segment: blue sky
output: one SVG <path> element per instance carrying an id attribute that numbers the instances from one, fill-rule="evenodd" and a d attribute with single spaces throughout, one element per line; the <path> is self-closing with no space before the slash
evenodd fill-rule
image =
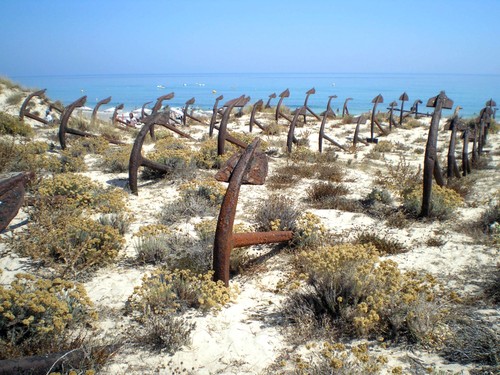
<path id="1" fill-rule="evenodd" d="M 154 0 L 135 1 L 131 0 L 0 0 L 0 76 L 11 76 L 67 74 L 237 72 L 325 72 L 450 73 L 500 74 L 500 0 L 352 0 L 268 1 L 186 0 L 182 1 Z"/>

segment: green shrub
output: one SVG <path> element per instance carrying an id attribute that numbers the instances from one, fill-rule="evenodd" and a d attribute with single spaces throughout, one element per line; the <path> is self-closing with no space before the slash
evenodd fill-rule
<path id="1" fill-rule="evenodd" d="M 49 145 L 44 142 L 15 143 L 15 141 L 0 140 L 0 172 L 12 172 L 31 171 L 38 175 L 48 171 L 59 171 L 61 168 L 61 164 L 57 156 L 46 152 L 49 150 Z"/>
<path id="2" fill-rule="evenodd" d="M 400 155 L 399 162 L 395 165 L 386 161 L 385 165 L 387 169 L 387 174 L 382 174 L 381 172 L 377 172 L 377 178 L 376 183 L 386 188 L 395 192 L 399 197 L 403 197 L 416 188 L 422 181 L 420 165 L 417 169 L 406 161 L 405 155 Z"/>
<path id="3" fill-rule="evenodd" d="M 226 151 L 224 155 L 220 156 L 217 155 L 217 138 L 209 138 L 202 142 L 198 150 L 194 155 L 194 159 L 197 167 L 207 169 L 217 169 L 221 167 L 230 157 L 233 153 L 237 151 L 236 147 L 227 143 L 226 144 Z"/>
<path id="4" fill-rule="evenodd" d="M 335 199 L 348 194 L 349 190 L 345 185 L 341 184 L 326 182 L 320 182 L 312 185 L 307 189 L 307 200 L 311 202 L 320 204 L 326 201 L 334 200 Z"/>
<path id="5" fill-rule="evenodd" d="M 370 244 L 374 246 L 381 255 L 389 255 L 402 253 L 408 251 L 399 241 L 391 239 L 385 234 L 380 235 L 372 232 L 365 231 L 357 234 L 354 240 L 356 244 L 366 245 Z"/>
<path id="6" fill-rule="evenodd" d="M 381 337 L 395 339 L 404 337 L 409 341 L 431 346 L 440 346 L 449 334 L 446 324 L 447 309 L 446 302 L 435 281 L 430 275 L 419 275 L 414 272 L 401 273 L 395 262 L 388 260 L 381 260 L 375 248 L 371 245 L 341 244 L 302 252 L 297 256 L 297 264 L 306 275 L 307 283 L 304 288 L 291 296 L 285 306 L 285 310 L 292 320 L 299 324 L 302 317 L 313 316 L 318 326 L 326 321 L 342 332 L 357 337 Z"/>
<path id="7" fill-rule="evenodd" d="M 110 147 L 104 152 L 100 167 L 104 169 L 105 172 L 112 173 L 119 173 L 128 172 L 130 156 L 132 148 L 131 146 L 121 146 L 117 147 Z"/>
<path id="8" fill-rule="evenodd" d="M 224 283 L 220 281 L 216 282 L 212 280 L 213 272 L 211 271 L 204 274 L 196 274 L 189 270 L 169 270 L 164 268 L 160 268 L 149 275 L 144 276 L 141 286 L 135 288 L 134 293 L 129 297 L 128 304 L 128 309 L 133 313 L 139 313 L 138 320 L 150 314 L 159 315 L 167 315 L 182 312 L 188 309 L 197 309 L 207 313 L 210 309 L 218 310 L 230 301 L 231 297 L 231 293 L 230 289 L 225 287 Z"/>
<path id="9" fill-rule="evenodd" d="M 33 129 L 27 124 L 20 120 L 17 116 L 13 116 L 7 113 L 0 111 L 0 134 L 12 135 L 14 136 L 19 135 L 25 137 L 33 137 L 34 133 Z"/>
<path id="10" fill-rule="evenodd" d="M 52 280 L 36 278 L 26 274 L 17 274 L 9 289 L 0 284 L 0 359 L 4 359 L 32 355 L 42 355 L 52 351 L 56 351 L 64 346 L 63 335 L 67 339 L 68 333 L 84 326 L 97 318 L 90 300 L 87 296 L 85 289 L 80 285 L 57 278 Z"/>
<path id="11" fill-rule="evenodd" d="M 463 199 L 453 190 L 433 184 L 432 191 L 430 213 L 429 217 L 441 220 L 445 220 L 451 217 L 451 215 L 455 209 L 463 204 Z M 403 198 L 403 207 L 409 214 L 415 217 L 419 215 L 422 207 L 422 191 L 423 187 L 419 186 Z"/>
<path id="12" fill-rule="evenodd" d="M 195 173 L 195 163 L 192 159 L 190 150 L 184 149 L 164 149 L 160 151 L 154 151 L 146 155 L 147 158 L 165 166 L 168 171 L 164 171 L 156 170 L 145 167 L 142 172 L 142 179 L 153 179 L 165 176 L 175 178 L 192 178 Z"/>
<path id="13" fill-rule="evenodd" d="M 118 230 L 83 216 L 81 210 L 72 205 L 62 204 L 47 204 L 40 202 L 30 211 L 30 220 L 25 230 L 14 236 L 11 242 L 12 249 L 23 256 L 30 256 L 36 261 L 51 267 L 55 269 L 56 273 L 62 276 L 67 275 L 74 277 L 84 277 L 86 272 L 108 264 L 115 259 L 124 241 Z"/>
<path id="14" fill-rule="evenodd" d="M 300 215 L 300 210 L 299 208 L 292 199 L 282 195 L 270 195 L 266 201 L 259 204 L 256 210 L 255 218 L 257 225 L 257 230 L 260 231 L 283 230 L 295 230 L 297 225 L 297 220 Z"/>
<path id="15" fill-rule="evenodd" d="M 393 143 L 389 141 L 382 140 L 375 145 L 373 149 L 377 152 L 383 153 L 392 151 L 394 147 Z"/>

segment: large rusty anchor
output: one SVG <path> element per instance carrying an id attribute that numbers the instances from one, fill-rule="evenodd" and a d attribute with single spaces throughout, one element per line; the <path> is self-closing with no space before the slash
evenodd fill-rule
<path id="1" fill-rule="evenodd" d="M 437 145 L 439 122 L 441 117 L 442 109 L 451 109 L 453 105 L 453 101 L 447 97 L 444 91 L 441 91 L 439 95 L 428 100 L 427 107 L 431 107 L 435 108 L 432 116 L 424 158 L 423 183 L 423 187 L 422 204 L 420 216 L 422 217 L 426 217 L 430 216 L 432 186 L 433 176 L 439 186 L 443 186 L 444 182 L 438 161 L 437 152 Z"/>
<path id="2" fill-rule="evenodd" d="M 336 98 L 337 98 L 337 95 L 333 95 L 328 97 L 327 108 L 324 112 L 321 113 L 321 115 L 324 119 L 325 116 L 335 118 L 337 117 L 335 112 L 331 107 L 331 101 Z"/>
<path id="3" fill-rule="evenodd" d="M 448 120 L 445 126 L 445 130 L 451 130 L 450 140 L 449 145 L 447 159 L 447 178 L 452 179 L 453 177 L 460 178 L 459 168 L 457 164 L 455 155 L 457 131 L 464 130 L 464 125 L 459 117 L 459 111 L 462 107 L 457 106 L 452 117 Z"/>
<path id="4" fill-rule="evenodd" d="M 21 106 L 19 114 L 19 120 L 23 121 L 24 117 L 25 116 L 44 124 L 48 124 L 48 121 L 33 113 L 31 113 L 28 107 L 29 103 L 33 97 L 43 97 L 47 89 L 43 89 L 32 93 L 24 100 Z"/>
<path id="5" fill-rule="evenodd" d="M 93 110 L 91 117 L 91 124 L 95 124 L 97 117 L 98 111 L 101 106 L 110 102 L 112 98 L 111 96 L 107 97 L 108 98 L 103 99 L 97 103 Z"/>
<path id="6" fill-rule="evenodd" d="M 347 149 L 339 143 L 332 139 L 332 138 L 325 134 L 324 130 L 326 123 L 327 119 L 332 113 L 335 118 L 335 114 L 331 108 L 330 105 L 331 99 L 337 96 L 330 96 L 328 102 L 326 111 L 323 112 L 323 116 L 319 132 L 319 140 L 318 144 L 319 148 L 319 152 L 322 153 L 323 149 L 323 139 L 327 140 L 328 141 L 334 145 L 340 148 L 344 151 L 347 151 Z"/>
<path id="7" fill-rule="evenodd" d="M 348 104 L 348 100 L 349 101 L 354 99 L 352 98 L 348 97 L 350 98 L 346 98 L 343 105 L 342 117 L 343 119 L 346 115 L 349 116 Z"/>
<path id="8" fill-rule="evenodd" d="M 219 108 L 218 103 L 224 98 L 222 94 L 216 98 L 216 99 L 213 107 L 211 120 L 210 122 L 209 131 L 209 135 L 210 139 L 213 135 L 213 132 L 217 123 L 219 123 L 217 120 L 218 116 L 221 115 L 222 110 L 223 112 L 223 107 Z"/>
<path id="9" fill-rule="evenodd" d="M 88 138 L 93 137 L 99 137 L 93 134 L 76 129 L 69 128 L 67 125 L 72 113 L 75 109 L 80 107 L 84 105 L 86 101 L 87 97 L 83 96 L 72 103 L 66 107 L 61 117 L 58 135 L 59 140 L 60 144 L 62 150 L 65 150 L 67 146 L 66 143 L 66 135 L 67 133 Z M 109 143 L 116 144 L 124 144 L 123 142 L 110 139 L 104 137 Z"/>
<path id="10" fill-rule="evenodd" d="M 321 118 L 315 113 L 312 110 L 308 105 L 308 101 L 311 94 L 312 96 L 316 92 L 314 88 L 312 88 L 306 92 L 306 95 L 303 106 L 298 109 L 296 109 L 300 111 L 300 115 L 302 115 L 304 124 L 306 124 L 307 120 L 306 121 L 307 116 L 307 112 L 308 112 L 314 116 L 317 120 L 321 120 Z M 292 111 L 292 115 L 296 114 Z"/>
<path id="11" fill-rule="evenodd" d="M 242 107 L 248 102 L 250 98 L 243 95 L 238 98 L 233 99 L 229 101 L 224 104 L 224 111 L 222 117 L 219 128 L 214 124 L 214 128 L 218 130 L 218 155 L 220 156 L 225 153 L 225 144 L 226 140 L 239 146 L 245 149 L 246 144 L 240 141 L 235 139 L 234 137 L 230 137 L 227 130 L 227 126 L 231 112 L 235 107 Z"/>
<path id="12" fill-rule="evenodd" d="M 251 133 L 253 129 L 254 124 L 264 131 L 266 130 L 266 128 L 260 121 L 255 118 L 256 114 L 256 112 L 261 110 L 263 105 L 263 99 L 259 99 L 253 106 L 250 117 L 249 128 L 249 132 Z"/>
<path id="13" fill-rule="evenodd" d="M 270 104 L 272 99 L 276 98 L 276 93 L 271 93 L 273 94 L 270 94 L 267 102 L 265 106 L 265 109 L 271 108 L 271 105 Z"/>
<path id="14" fill-rule="evenodd" d="M 156 102 L 152 109 L 152 113 L 148 116 L 152 116 L 159 112 L 162 107 L 163 103 L 163 101 L 170 100 L 175 96 L 174 92 L 172 92 L 158 97 Z M 154 124 L 149 128 L 150 135 L 153 140 L 156 140 L 154 130 Z"/>
<path id="15" fill-rule="evenodd" d="M 152 161 L 142 156 L 141 150 L 146 136 L 150 130 L 151 127 L 155 125 L 160 125 L 176 133 L 185 138 L 193 139 L 189 134 L 185 133 L 178 129 L 170 123 L 170 115 L 169 110 L 165 112 L 158 112 L 153 115 L 148 116 L 145 121 L 145 123 L 139 132 L 134 142 L 129 161 L 129 186 L 133 194 L 138 195 L 138 186 L 137 182 L 138 170 L 140 166 L 144 166 L 156 170 L 167 173 L 171 171 L 170 168 L 163 164 Z"/>
<path id="16" fill-rule="evenodd" d="M 396 105 L 397 107 L 397 103 L 398 102 L 394 101 L 389 104 L 389 128 L 391 132 L 392 130 L 392 126 L 397 126 L 396 122 L 394 119 L 394 112 Z"/>
<path id="17" fill-rule="evenodd" d="M 356 148 L 358 142 L 365 144 L 363 145 L 368 145 L 368 142 L 359 137 L 359 130 L 361 123 L 365 124 L 367 120 L 366 119 L 364 116 L 359 116 L 357 120 L 357 122 L 353 138 L 353 147 Z"/>
<path id="18" fill-rule="evenodd" d="M 149 102 L 144 103 L 141 108 L 141 116 L 139 120 L 142 122 L 147 116 L 146 111 L 145 113 L 146 106 L 150 104 L 151 103 L 153 102 L 151 101 L 147 101 Z"/>
<path id="19" fill-rule="evenodd" d="M 284 99 L 290 96 L 290 93 L 288 88 L 282 92 L 279 96 L 280 98 L 276 107 L 275 116 L 275 121 L 278 122 L 280 118 L 284 118 L 285 119 L 290 123 L 292 122 L 292 118 L 285 114 L 281 112 L 281 107 Z"/>
<path id="20" fill-rule="evenodd" d="M 187 124 L 187 118 L 189 118 L 201 124 L 206 125 L 203 121 L 193 116 L 188 110 L 190 105 L 192 105 L 195 103 L 195 99 L 194 97 L 185 102 L 185 106 L 183 109 L 183 115 L 182 122 L 185 127 Z"/>
<path id="21" fill-rule="evenodd" d="M 401 127 L 403 123 L 404 113 L 404 102 L 409 100 L 409 98 L 406 92 L 402 92 L 404 93 L 399 97 L 400 102 L 401 100 L 400 116 L 399 120 L 399 124 Z"/>
<path id="22" fill-rule="evenodd" d="M 384 133 L 386 133 L 379 123 L 376 117 L 376 110 L 377 106 L 379 103 L 383 103 L 383 98 L 381 94 L 379 94 L 372 100 L 373 106 L 370 122 L 370 131 L 371 137 L 367 139 L 367 142 L 372 143 L 378 143 L 378 139 L 374 137 L 374 125 L 378 125 L 376 126 Z"/>
<path id="23" fill-rule="evenodd" d="M 24 200 L 26 184 L 35 177 L 33 172 L 20 172 L 22 173 L 11 174 L 0 178 L 0 232 L 2 232 L 9 224 L 16 215 L 23 204 Z"/>
<path id="24" fill-rule="evenodd" d="M 229 286 L 230 256 L 233 248 L 261 244 L 287 242 L 293 239 L 293 231 L 281 231 L 246 233 L 233 233 L 233 229 L 239 193 L 243 180 L 251 165 L 250 161 L 259 145 L 260 139 L 256 138 L 252 142 L 245 150 L 235 167 L 231 175 L 226 193 L 221 206 L 216 228 L 213 253 L 213 258 L 214 280 L 224 282 L 225 286 Z"/>
<path id="25" fill-rule="evenodd" d="M 117 117 L 118 115 L 118 111 L 123 110 L 124 106 L 123 102 L 115 107 L 111 118 L 112 125 L 115 126 L 119 123 L 126 126 L 128 125 L 126 122 Z"/>

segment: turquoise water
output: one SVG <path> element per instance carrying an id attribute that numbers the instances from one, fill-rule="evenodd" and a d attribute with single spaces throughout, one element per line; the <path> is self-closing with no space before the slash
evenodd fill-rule
<path id="1" fill-rule="evenodd" d="M 86 105 L 92 107 L 101 99 L 112 96 L 112 100 L 106 108 L 124 103 L 126 111 L 141 107 L 144 102 L 153 101 L 152 106 L 157 97 L 174 91 L 175 97 L 168 103 L 173 107 L 182 107 L 186 101 L 195 96 L 195 107 L 205 110 L 212 110 L 216 95 L 224 95 L 224 102 L 244 94 L 251 97 L 250 104 L 262 99 L 266 102 L 270 94 L 274 92 L 278 95 L 288 87 L 291 97 L 284 99 L 284 104 L 293 109 L 303 104 L 306 91 L 314 87 L 317 92 L 309 98 L 309 105 L 317 112 L 324 111 L 329 96 L 334 95 L 339 97 L 332 102 L 332 108 L 342 110 L 343 101 L 348 97 L 354 98 L 349 103 L 349 111 L 355 115 L 372 109 L 371 101 L 377 94 L 382 94 L 385 104 L 379 104 L 378 110 L 385 110 L 389 103 L 397 99 L 406 90 L 410 101 L 404 105 L 408 109 L 416 99 L 421 99 L 425 104 L 429 98 L 435 96 L 442 90 L 458 105 L 463 107 L 461 114 L 465 117 L 476 116 L 489 98 L 500 100 L 500 75 L 454 75 L 432 74 L 333 74 L 322 73 L 270 74 L 246 73 L 244 74 L 189 74 L 115 75 L 49 76 L 20 76 L 11 78 L 25 86 L 33 88 L 46 88 L 48 96 L 53 100 L 60 100 L 66 105 L 84 95 L 88 97 Z M 443 115 L 450 115 L 452 111 L 444 111 Z M 276 105 L 278 97 L 270 103 Z M 424 106 L 421 111 L 427 111 Z"/>

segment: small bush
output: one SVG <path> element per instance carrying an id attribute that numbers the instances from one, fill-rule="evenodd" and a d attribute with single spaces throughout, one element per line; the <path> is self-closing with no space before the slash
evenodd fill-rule
<path id="1" fill-rule="evenodd" d="M 102 160 L 100 166 L 105 172 L 112 173 L 119 173 L 128 172 L 130 156 L 132 148 L 131 146 L 121 146 L 119 147 L 115 147 L 109 148 L 104 152 Z"/>
<path id="2" fill-rule="evenodd" d="M 388 238 L 387 235 L 379 235 L 374 233 L 368 232 L 362 232 L 357 234 L 354 241 L 357 244 L 365 245 L 370 244 L 374 246 L 381 255 L 389 255 L 402 253 L 408 251 L 399 241 Z"/>
<path id="3" fill-rule="evenodd" d="M 12 135 L 14 136 L 19 135 L 25 137 L 33 137 L 34 133 L 33 129 L 27 124 L 20 120 L 17 116 L 13 116 L 7 113 L 0 111 L 0 134 Z"/>
<path id="4" fill-rule="evenodd" d="M 123 236 L 130 228 L 130 224 L 131 218 L 127 214 L 121 213 L 110 213 L 108 214 L 104 214 L 100 216 L 98 220 L 100 224 L 111 227 L 117 230 L 119 234 Z"/>
<path id="5" fill-rule="evenodd" d="M 199 150 L 195 153 L 194 158 L 197 167 L 205 169 L 217 169 L 221 167 L 223 163 L 227 161 L 233 153 L 237 151 L 235 147 L 226 143 L 226 152 L 224 155 L 220 156 L 217 155 L 217 138 L 209 138 L 200 144 Z"/>
<path id="6" fill-rule="evenodd" d="M 416 188 L 422 182 L 420 165 L 417 169 L 408 163 L 403 155 L 401 155 L 399 161 L 396 165 L 386 162 L 387 174 L 381 174 L 379 171 L 377 178 L 377 184 L 381 185 L 397 193 L 398 196 L 403 197 Z"/>
<path id="7" fill-rule="evenodd" d="M 86 271 L 98 268 L 109 263 L 115 259 L 123 243 L 123 238 L 116 229 L 93 220 L 82 216 L 82 212 L 74 206 L 61 204 L 48 206 L 41 202 L 30 212 L 30 221 L 26 229 L 13 238 L 10 246 L 19 254 L 32 257 L 36 261 L 54 268 L 59 275 L 70 275 L 74 277 L 84 276 Z"/>
<path id="8" fill-rule="evenodd" d="M 434 184 L 432 190 L 430 216 L 431 218 L 435 218 L 441 220 L 445 220 L 451 217 L 451 215 L 455 209 L 463 204 L 463 199 L 453 190 Z M 404 197 L 403 204 L 404 209 L 411 215 L 415 217 L 420 214 L 422 203 L 422 186 L 420 186 Z"/>
<path id="9" fill-rule="evenodd" d="M 351 115 L 345 115 L 342 119 L 341 123 L 345 125 L 347 124 L 351 124 L 354 123 L 354 117 Z"/>
<path id="10" fill-rule="evenodd" d="M 48 154 L 49 145 L 44 142 L 33 142 L 17 144 L 13 139 L 11 142 L 3 140 L 0 140 L 0 172 L 12 172 L 29 171 L 33 172 L 37 175 L 41 175 L 43 172 L 52 171 L 60 171 L 61 165 L 57 156 L 52 154 Z"/>
<path id="11" fill-rule="evenodd" d="M 163 165 L 167 168 L 167 171 L 156 170 L 145 167 L 142 172 L 142 178 L 147 179 L 153 179 L 163 177 L 165 176 L 175 178 L 192 178 L 195 173 L 195 163 L 191 158 L 191 151 L 186 149 L 177 149 L 163 149 L 160 151 L 154 151 L 146 155 L 147 158 Z"/>
<path id="12" fill-rule="evenodd" d="M 57 278 L 53 280 L 41 279 L 25 274 L 18 274 L 8 289 L 0 284 L 0 359 L 5 359 L 22 356 L 47 354 L 47 348 L 57 350 L 57 345 L 64 345 L 61 341 L 62 336 L 93 321 L 97 318 L 90 300 L 87 296 L 85 289 L 80 285 Z"/>
<path id="13" fill-rule="evenodd" d="M 345 176 L 345 172 L 343 168 L 336 164 L 322 164 L 316 169 L 320 180 L 339 183 L 342 182 Z"/>
<path id="14" fill-rule="evenodd" d="M 18 105 L 22 102 L 25 97 L 25 94 L 21 92 L 16 92 L 18 93 L 13 93 L 7 97 L 5 102 L 6 102 L 7 105 L 14 106 Z"/>
<path id="15" fill-rule="evenodd" d="M 424 123 L 417 119 L 413 119 L 408 117 L 403 121 L 403 128 L 406 129 L 413 129 L 419 127 L 424 126 Z"/>
<path id="16" fill-rule="evenodd" d="M 309 212 L 305 212 L 300 215 L 297 220 L 292 241 L 292 247 L 299 249 L 313 248 L 323 244 L 327 235 L 327 230 L 322 223 L 319 217 Z"/>
<path id="17" fill-rule="evenodd" d="M 380 259 L 375 248 L 371 245 L 342 244 L 301 252 L 297 258 L 297 263 L 307 277 L 307 286 L 289 298 L 285 309 L 293 321 L 300 322 L 300 316 L 296 316 L 294 311 L 309 309 L 319 325 L 326 320 L 346 334 L 362 337 L 372 337 L 380 335 L 383 337 L 397 339 L 403 336 L 409 341 L 432 346 L 439 346 L 447 336 L 448 331 L 445 322 L 447 311 L 445 304 L 437 290 L 437 285 L 430 275 L 421 276 L 413 272 L 403 274 L 399 271 L 395 262 Z"/>
<path id="18" fill-rule="evenodd" d="M 255 216 L 258 231 L 285 230 L 295 230 L 297 225 L 297 220 L 300 215 L 300 210 L 292 199 L 281 195 L 271 195 L 266 201 L 260 204 L 257 208 Z"/>
<path id="19" fill-rule="evenodd" d="M 394 148 L 394 146 L 392 142 L 383 140 L 381 141 L 375 145 L 373 149 L 377 152 L 383 153 L 387 152 L 391 152 Z"/>
<path id="20" fill-rule="evenodd" d="M 141 286 L 135 288 L 134 293 L 129 297 L 128 304 L 129 311 L 139 314 L 139 320 L 150 314 L 161 315 L 167 315 L 182 312 L 188 309 L 198 309 L 207 313 L 210 309 L 218 310 L 230 301 L 231 297 L 230 289 L 226 288 L 222 281 L 215 282 L 212 280 L 213 272 L 211 271 L 204 274 L 196 274 L 189 270 L 169 270 L 164 268 L 160 268 L 149 275 L 144 276 Z"/>
<path id="21" fill-rule="evenodd" d="M 196 325 L 195 323 L 191 323 L 186 319 L 182 317 L 176 317 L 169 315 L 153 315 L 155 314 L 144 317 L 143 330 L 135 339 L 139 343 L 142 345 L 150 346 L 154 349 L 159 350 L 165 350 L 167 353 L 172 354 L 183 347 L 191 343 L 191 332 L 195 329 Z"/>
<path id="22" fill-rule="evenodd" d="M 307 200 L 314 203 L 321 203 L 326 201 L 335 199 L 339 197 L 347 195 L 349 192 L 348 188 L 342 184 L 337 184 L 326 182 L 319 182 L 321 183 L 316 183 L 310 186 L 307 191 Z"/>
<path id="23" fill-rule="evenodd" d="M 393 203 L 393 199 L 390 193 L 390 192 L 385 189 L 373 188 L 371 192 L 367 195 L 367 200 L 371 202 L 378 202 L 382 203 L 386 205 L 389 205 Z"/>

